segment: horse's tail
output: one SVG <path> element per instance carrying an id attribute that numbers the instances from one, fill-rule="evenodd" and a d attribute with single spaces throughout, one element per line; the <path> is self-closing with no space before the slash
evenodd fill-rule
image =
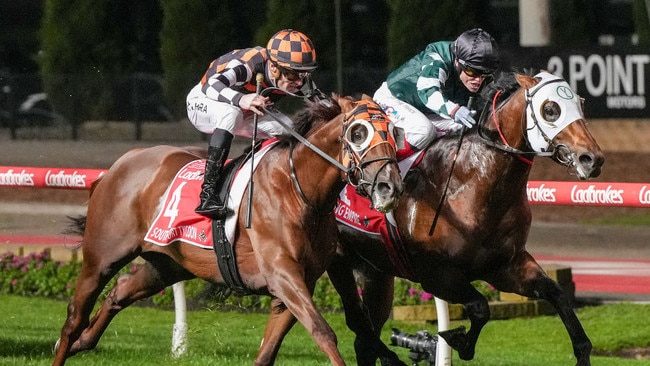
<path id="1" fill-rule="evenodd" d="M 87 215 L 79 215 L 75 217 L 70 216 L 66 216 L 70 222 L 66 229 L 64 230 L 63 234 L 78 235 L 83 236 L 85 231 Z M 96 188 L 98 183 L 102 180 L 103 176 L 101 176 L 92 182 L 90 189 L 89 198 L 93 193 Z"/>

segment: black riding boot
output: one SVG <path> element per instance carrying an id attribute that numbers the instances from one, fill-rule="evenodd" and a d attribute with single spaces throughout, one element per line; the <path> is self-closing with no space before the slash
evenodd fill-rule
<path id="1" fill-rule="evenodd" d="M 195 210 L 196 213 L 215 219 L 225 218 L 228 212 L 225 205 L 218 196 L 216 184 L 230 149 L 230 145 L 233 137 L 228 131 L 217 129 L 213 134 L 208 151 L 205 168 L 204 178 L 200 195 L 200 204 Z"/>

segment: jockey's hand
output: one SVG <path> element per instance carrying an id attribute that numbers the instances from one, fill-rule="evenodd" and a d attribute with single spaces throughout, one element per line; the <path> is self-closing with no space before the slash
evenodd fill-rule
<path id="1" fill-rule="evenodd" d="M 256 94 L 252 93 L 250 94 L 244 94 L 239 101 L 239 106 L 243 109 L 252 111 L 260 116 L 264 114 L 262 108 L 267 106 L 270 102 L 270 98 Z"/>
<path id="2" fill-rule="evenodd" d="M 477 113 L 470 110 L 470 109 L 464 106 L 460 106 L 455 112 L 452 116 L 455 122 L 463 125 L 468 128 L 472 128 L 476 123 L 475 119 L 472 117 Z"/>

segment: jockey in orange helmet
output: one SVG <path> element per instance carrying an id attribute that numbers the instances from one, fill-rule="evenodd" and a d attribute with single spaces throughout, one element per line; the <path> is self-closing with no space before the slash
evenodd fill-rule
<path id="1" fill-rule="evenodd" d="M 219 57 L 212 62 L 200 81 L 187 95 L 187 111 L 189 120 L 199 131 L 211 135 L 209 143 L 204 179 L 200 196 L 201 203 L 196 209 L 197 213 L 215 218 L 222 218 L 227 214 L 224 203 L 215 194 L 215 186 L 229 152 L 232 140 L 234 135 L 252 137 L 253 115 L 259 115 L 258 127 L 259 133 L 263 138 L 283 134 L 285 130 L 271 117 L 264 114 L 262 109 L 286 95 L 283 91 L 290 93 L 309 96 L 319 93 L 309 75 L 317 68 L 316 51 L 311 40 L 301 32 L 289 29 L 278 31 L 269 41 L 266 48 L 258 47 L 235 50 Z M 259 72 L 263 75 L 262 88 L 273 86 L 279 89 L 268 96 L 256 95 L 256 76 Z"/>

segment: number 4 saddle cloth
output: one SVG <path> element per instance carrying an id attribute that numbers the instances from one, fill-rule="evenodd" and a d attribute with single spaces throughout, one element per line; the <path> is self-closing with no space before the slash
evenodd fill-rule
<path id="1" fill-rule="evenodd" d="M 179 170 L 169 186 L 161 201 L 161 207 L 156 217 L 152 223 L 144 239 L 153 244 L 165 246 L 177 241 L 181 241 L 195 246 L 207 249 L 213 249 L 212 219 L 195 213 L 194 209 L 199 205 L 199 199 L 205 166 L 205 159 L 199 159 L 189 163 Z M 234 214 L 228 216 L 224 224 L 227 239 L 232 243 L 238 218 L 239 207 L 250 178 L 251 168 L 251 160 L 249 159 L 236 174 L 226 199 L 227 206 Z M 254 163 L 256 168 L 263 155 L 276 145 L 271 142 L 266 144 L 255 154 Z"/>

